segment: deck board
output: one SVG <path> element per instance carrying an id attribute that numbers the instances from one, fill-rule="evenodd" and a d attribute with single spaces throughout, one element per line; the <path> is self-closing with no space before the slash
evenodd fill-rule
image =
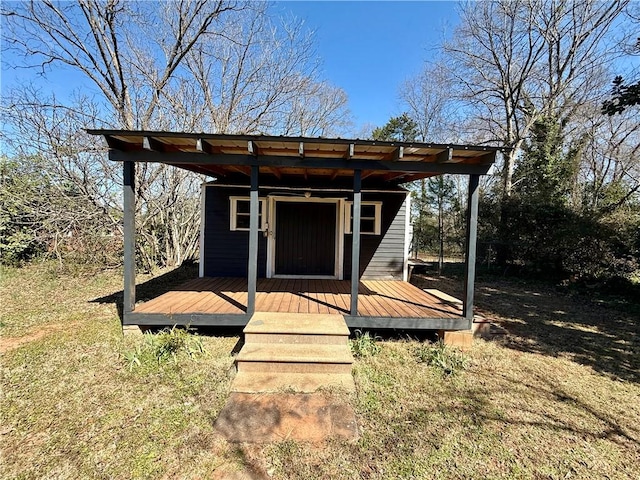
<path id="1" fill-rule="evenodd" d="M 349 315 L 350 301 L 350 284 L 349 280 L 271 279 L 259 279 L 257 283 L 256 304 L 256 311 L 277 312 L 339 314 Z M 201 278 L 191 280 L 174 289 L 146 302 L 136 305 L 136 312 L 145 313 L 176 314 L 180 313 L 221 314 L 240 314 L 246 311 L 247 291 L 247 280 L 242 278 Z M 382 280 L 361 280 L 359 288 L 359 303 L 358 314 L 364 316 L 398 318 L 459 318 L 462 314 L 461 309 L 442 300 L 406 282 Z"/>

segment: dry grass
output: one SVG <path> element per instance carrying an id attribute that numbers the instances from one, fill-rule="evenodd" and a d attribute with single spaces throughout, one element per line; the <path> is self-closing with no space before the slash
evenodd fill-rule
<path id="1" fill-rule="evenodd" d="M 354 370 L 358 392 L 348 399 L 356 408 L 363 436 L 355 443 L 330 441 L 320 446 L 286 441 L 269 445 L 230 445 L 215 434 L 212 424 L 227 398 L 236 336 L 204 337 L 207 357 L 167 364 L 145 372 L 129 371 L 120 354 L 142 342 L 138 337 L 122 337 L 114 301 L 122 281 L 117 271 L 86 275 L 57 275 L 46 266 L 4 271 L 0 289 L 3 338 L 25 338 L 47 325 L 56 327 L 4 353 L 2 360 L 1 446 L 0 478 L 225 478 L 237 469 L 252 472 L 253 477 L 305 479 L 413 478 L 636 478 L 640 451 L 640 383 L 637 315 L 560 294 L 549 288 L 500 280 L 482 280 L 478 286 L 478 302 L 482 312 L 511 332 L 499 341 L 479 341 L 468 355 L 468 369 L 450 378 L 416 359 L 417 339 L 385 339 L 378 354 L 358 358 Z M 444 279 L 417 279 L 455 294 L 457 286 Z"/>

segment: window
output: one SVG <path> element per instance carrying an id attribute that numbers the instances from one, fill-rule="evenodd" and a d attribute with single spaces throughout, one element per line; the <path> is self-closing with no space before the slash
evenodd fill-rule
<path id="1" fill-rule="evenodd" d="M 381 212 L 382 202 L 363 202 L 361 204 L 361 220 L 360 224 L 361 234 L 377 235 L 381 235 Z M 349 234 L 352 233 L 353 211 L 353 202 L 349 201 L 345 203 L 345 233 Z"/>
<path id="2" fill-rule="evenodd" d="M 249 231 L 250 227 L 250 201 L 249 197 L 230 197 L 231 204 L 230 209 L 230 231 Z M 258 218 L 258 228 L 260 231 L 264 231 L 266 227 L 266 207 L 267 203 L 264 198 L 259 198 Z"/>

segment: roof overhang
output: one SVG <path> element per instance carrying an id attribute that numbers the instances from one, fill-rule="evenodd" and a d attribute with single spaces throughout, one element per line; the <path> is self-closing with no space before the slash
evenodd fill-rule
<path id="1" fill-rule="evenodd" d="M 279 180 L 309 178 L 334 180 L 343 177 L 352 177 L 354 170 L 362 170 L 362 178 L 397 184 L 446 173 L 455 174 L 486 174 L 496 159 L 497 153 L 506 149 L 500 147 L 358 140 L 254 135 L 238 135 L 120 130 L 88 129 L 89 134 L 104 136 L 109 147 L 109 159 L 116 161 L 149 162 L 164 163 L 214 177 L 220 178 L 250 175 L 251 166 L 257 165 L 261 175 L 270 175 Z"/>

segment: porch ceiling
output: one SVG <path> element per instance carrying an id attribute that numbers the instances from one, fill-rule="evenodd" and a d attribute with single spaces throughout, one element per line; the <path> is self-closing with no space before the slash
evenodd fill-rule
<path id="1" fill-rule="evenodd" d="M 110 149 L 110 159 L 118 161 L 151 162 L 161 162 L 217 178 L 244 176 L 249 177 L 251 165 L 259 165 L 260 175 L 271 176 L 278 180 L 321 179 L 334 180 L 340 177 L 352 177 L 354 169 L 362 170 L 362 178 L 398 184 L 445 173 L 468 174 L 485 174 L 496 159 L 496 153 L 504 149 L 498 147 L 421 143 L 385 142 L 379 141 L 252 135 L 234 135 L 146 131 L 110 130 L 86 130 L 91 134 L 104 136 Z"/>

